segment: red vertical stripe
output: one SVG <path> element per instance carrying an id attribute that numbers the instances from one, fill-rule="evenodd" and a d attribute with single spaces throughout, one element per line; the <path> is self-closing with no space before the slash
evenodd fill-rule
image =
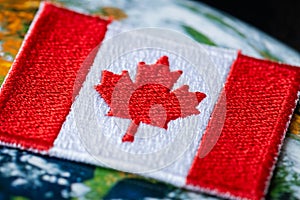
<path id="1" fill-rule="evenodd" d="M 204 190 L 214 191 L 222 194 L 226 196 L 230 195 L 235 197 L 239 197 L 253 199 L 261 199 L 268 185 L 274 164 L 279 151 L 289 118 L 295 105 L 300 84 L 300 68 L 293 67 L 286 65 L 256 59 L 241 55 L 239 55 L 237 60 L 233 66 L 225 86 L 226 96 L 226 104 L 227 108 L 225 122 L 221 135 L 217 143 L 209 154 L 203 158 L 199 158 L 201 153 L 201 148 L 200 148 L 187 178 L 187 184 L 202 188 Z M 218 119 L 217 114 L 223 105 L 217 105 L 214 111 L 215 116 L 210 121 Z"/>
<path id="2" fill-rule="evenodd" d="M 48 150 L 52 145 L 69 111 L 72 101 L 73 87 L 77 73 L 82 63 L 94 47 L 95 48 L 103 39 L 109 22 L 100 18 L 83 15 L 46 3 L 43 8 L 25 43 L 14 63 L 11 71 L 6 81 L 1 90 L 0 97 L 0 140 L 12 144 L 19 144 L 26 148 L 32 148 L 40 150 Z"/>

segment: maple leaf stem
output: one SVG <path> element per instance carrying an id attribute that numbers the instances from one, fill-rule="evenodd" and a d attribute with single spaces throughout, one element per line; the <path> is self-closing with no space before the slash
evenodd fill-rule
<path id="1" fill-rule="evenodd" d="M 122 141 L 123 142 L 132 142 L 134 141 L 134 137 L 136 133 L 139 126 L 139 123 L 135 123 L 134 121 L 131 121 L 131 123 L 128 128 L 125 135 L 123 136 Z"/>

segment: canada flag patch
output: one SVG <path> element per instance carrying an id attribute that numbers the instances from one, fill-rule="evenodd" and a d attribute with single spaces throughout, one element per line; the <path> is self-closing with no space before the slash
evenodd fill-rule
<path id="1" fill-rule="evenodd" d="M 171 30 L 150 28 L 123 32 L 116 22 L 81 14 L 46 3 L 40 9 L 27 35 L 8 75 L 0 91 L 0 140 L 1 144 L 67 159 L 112 168 L 153 178 L 181 187 L 233 199 L 260 199 L 265 196 L 291 114 L 296 105 L 297 95 L 300 88 L 300 67 L 248 57 L 238 51 L 201 45 L 189 38 Z"/>

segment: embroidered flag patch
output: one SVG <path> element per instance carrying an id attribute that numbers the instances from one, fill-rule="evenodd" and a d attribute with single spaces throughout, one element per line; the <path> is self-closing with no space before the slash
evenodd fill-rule
<path id="1" fill-rule="evenodd" d="M 228 198 L 262 199 L 265 195 L 290 117 L 295 107 L 300 84 L 300 68 L 268 61 L 248 57 L 234 50 L 223 49 L 196 44 L 192 40 L 172 31 L 157 29 L 136 30 L 123 33 L 115 22 L 77 13 L 45 3 L 40 9 L 34 21 L 0 92 L 0 138 L 1 144 L 39 152 L 61 158 L 93 164 L 139 174 L 193 190 L 205 192 Z"/>

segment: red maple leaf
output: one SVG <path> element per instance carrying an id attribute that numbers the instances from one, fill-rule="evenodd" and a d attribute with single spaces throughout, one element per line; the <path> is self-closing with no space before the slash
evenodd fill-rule
<path id="1" fill-rule="evenodd" d="M 124 142 L 133 142 L 135 133 L 137 132 L 138 127 L 141 122 L 166 129 L 168 124 L 171 120 L 175 120 L 181 117 L 182 118 L 192 115 L 201 114 L 195 107 L 207 96 L 203 93 L 199 92 L 188 92 L 189 88 L 188 85 L 184 85 L 172 92 L 171 89 L 183 72 L 179 70 L 171 72 L 169 68 L 168 56 L 163 56 L 154 64 L 148 65 L 143 62 L 140 62 L 137 67 L 137 73 L 135 82 L 131 81 L 128 71 L 124 70 L 120 75 L 104 70 L 102 74 L 101 84 L 94 86 L 96 90 L 110 107 L 110 111 L 106 114 L 109 116 L 132 119 L 132 121 L 127 131 L 122 140 Z"/>

